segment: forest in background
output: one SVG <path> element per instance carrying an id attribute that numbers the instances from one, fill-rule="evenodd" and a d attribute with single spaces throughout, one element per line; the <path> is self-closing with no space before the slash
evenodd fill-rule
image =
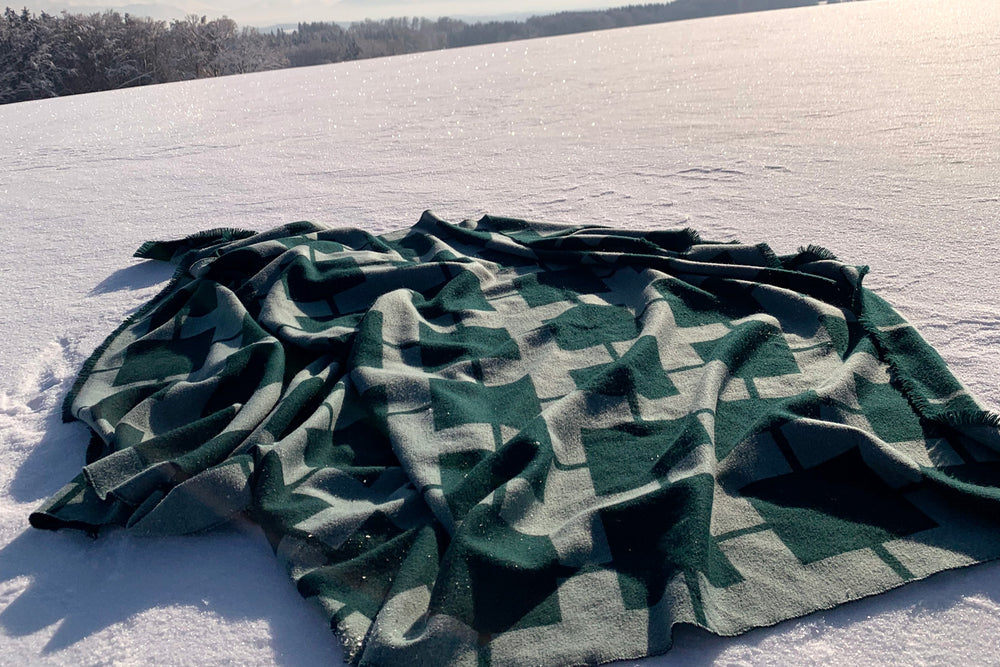
<path id="1" fill-rule="evenodd" d="M 469 23 L 453 19 L 398 18 L 358 22 L 345 26 L 332 22 L 300 23 L 295 30 L 267 32 L 240 26 L 230 18 L 209 19 L 195 15 L 169 22 L 133 16 L 112 11 L 88 15 L 63 13 L 58 16 L 6 9 L 0 19 L 0 104 L 135 86 L 294 67 L 307 66 L 392 55 L 649 24 L 727 14 L 823 4 L 823 0 L 677 0 L 664 4 L 631 5 L 604 10 L 563 12 L 515 21 L 493 21 Z"/>

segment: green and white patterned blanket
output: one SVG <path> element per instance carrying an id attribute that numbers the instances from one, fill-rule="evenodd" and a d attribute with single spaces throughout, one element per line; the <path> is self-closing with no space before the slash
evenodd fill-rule
<path id="1" fill-rule="evenodd" d="M 203 531 L 241 514 L 260 525 L 303 596 L 318 604 L 358 664 L 526 664 L 593 663 L 665 652 L 675 623 L 690 623 L 726 636 L 826 608 L 941 571 L 1000 557 L 1000 419 L 977 406 L 936 354 L 890 306 L 860 285 L 865 270 L 842 264 L 821 248 L 779 258 L 765 245 L 704 243 L 690 230 L 643 232 L 543 224 L 493 217 L 452 226 L 427 212 L 412 229 L 381 235 L 298 222 L 264 233 L 217 229 L 179 241 L 145 244 L 136 255 L 180 263 L 177 275 L 163 292 L 116 331 L 88 362 L 66 402 L 67 417 L 84 421 L 95 433 L 83 472 L 30 518 L 35 527 L 97 530 L 114 524 L 145 535 Z"/>

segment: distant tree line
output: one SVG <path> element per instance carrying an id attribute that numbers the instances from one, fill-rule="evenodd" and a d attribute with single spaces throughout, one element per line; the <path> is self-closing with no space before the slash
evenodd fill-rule
<path id="1" fill-rule="evenodd" d="M 345 28 L 335 23 L 299 23 L 296 30 L 267 32 L 240 26 L 227 17 L 211 20 L 193 15 L 170 23 L 111 11 L 88 15 L 63 13 L 59 16 L 6 9 L 0 21 L 0 104 L 149 84 L 329 63 L 383 56 L 647 24 L 716 15 L 820 4 L 821 0 L 675 0 L 667 4 L 632 5 L 600 11 L 565 12 L 518 21 L 465 22 L 448 18 L 438 20 L 399 18 L 354 23 Z"/>
<path id="2" fill-rule="evenodd" d="M 62 14 L 56 17 L 45 13 L 35 16 L 27 10 L 16 12 L 7 7 L 0 21 L 0 103 L 5 103 L 196 78 L 258 71 L 285 66 L 288 60 L 270 44 L 266 36 L 251 28 L 240 29 L 233 20 L 225 18 L 210 21 L 196 17 L 170 23 L 109 12 L 87 15 Z"/>

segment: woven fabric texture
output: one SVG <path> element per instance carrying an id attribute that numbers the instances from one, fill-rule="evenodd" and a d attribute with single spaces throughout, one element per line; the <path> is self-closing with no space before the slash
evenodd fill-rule
<path id="1" fill-rule="evenodd" d="M 454 225 L 426 213 L 413 228 L 383 235 L 297 222 L 265 233 L 217 229 L 178 241 L 146 243 L 137 255 L 179 263 L 176 277 L 158 297 L 122 325 L 88 361 L 66 402 L 66 417 L 84 421 L 94 432 L 83 471 L 30 518 L 36 527 L 98 530 L 110 525 L 149 535 L 201 532 L 241 514 L 260 525 L 302 595 L 318 605 L 342 640 L 349 660 L 361 664 L 590 664 L 669 650 L 672 625 L 688 622 L 724 636 L 787 619 L 1000 555 L 1000 431 L 997 417 L 980 408 L 915 331 L 889 305 L 861 285 L 865 270 L 842 263 L 820 247 L 779 258 L 767 246 L 703 242 L 690 230 L 645 232 L 534 223 L 490 216 Z"/>

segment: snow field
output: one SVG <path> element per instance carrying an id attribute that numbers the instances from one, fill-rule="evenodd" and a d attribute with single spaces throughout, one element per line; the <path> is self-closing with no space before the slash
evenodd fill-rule
<path id="1" fill-rule="evenodd" d="M 451 221 L 490 213 L 554 221 L 650 228 L 692 226 L 708 239 L 768 242 L 780 253 L 814 242 L 873 270 L 866 283 L 907 315 L 985 405 L 1000 407 L 1000 272 L 997 268 L 1000 144 L 995 139 L 999 8 L 990 1 L 886 0 L 745 15 L 112 92 L 0 107 L 0 229 L 2 233 L 0 355 L 0 664 L 327 664 L 338 661 L 336 641 L 284 577 L 260 533 L 248 525 L 197 537 L 151 540 L 115 533 L 98 539 L 28 530 L 27 513 L 80 469 L 88 437 L 82 425 L 60 423 L 59 406 L 82 362 L 122 318 L 152 297 L 170 275 L 170 268 L 129 259 L 139 243 L 224 225 L 262 230 L 297 218 L 383 231 L 411 225 L 427 207 Z M 671 652 L 650 664 L 988 664 L 1000 645 L 1000 568 L 992 564 L 943 574 L 876 597 L 727 640 L 682 627 Z"/>

